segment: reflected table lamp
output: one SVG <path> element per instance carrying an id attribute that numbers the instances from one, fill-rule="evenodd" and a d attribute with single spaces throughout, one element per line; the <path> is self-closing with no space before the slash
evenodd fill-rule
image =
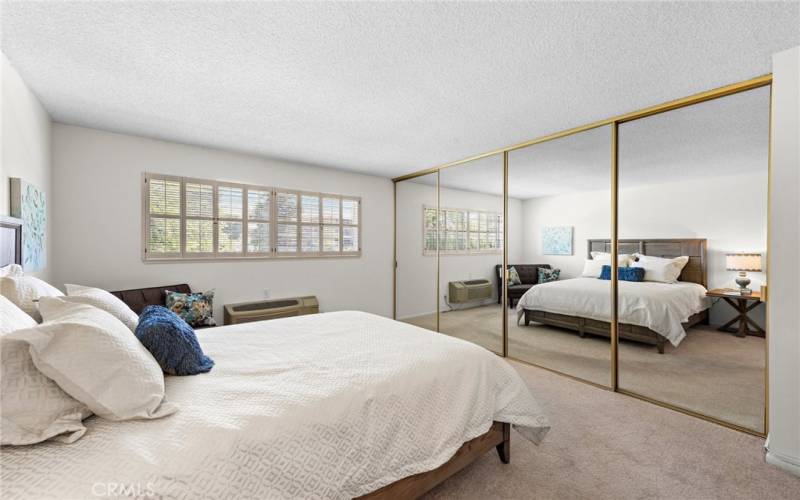
<path id="1" fill-rule="evenodd" d="M 749 295 L 753 292 L 748 287 L 751 281 L 747 275 L 747 271 L 754 272 L 762 272 L 762 261 L 761 254 L 755 253 L 733 253 L 731 254 L 726 254 L 726 270 L 733 271 L 738 271 L 739 273 L 735 281 L 739 287 L 739 290 L 742 295 Z"/>

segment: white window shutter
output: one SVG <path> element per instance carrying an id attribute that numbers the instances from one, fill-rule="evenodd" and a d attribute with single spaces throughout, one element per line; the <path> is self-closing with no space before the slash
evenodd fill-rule
<path id="1" fill-rule="evenodd" d="M 298 222 L 300 209 L 299 202 L 299 196 L 297 192 L 283 191 L 278 190 L 276 194 L 276 222 L 277 226 L 276 247 L 277 254 L 297 254 L 299 247 L 299 227 Z"/>
<path id="2" fill-rule="evenodd" d="M 185 201 L 185 226 L 184 249 L 185 254 L 198 255 L 211 255 L 214 251 L 214 188 L 213 184 L 186 181 L 184 185 Z"/>
<path id="3" fill-rule="evenodd" d="M 217 184 L 217 253 L 222 254 L 242 254 L 244 247 L 244 189 L 240 186 L 233 186 L 225 184 Z"/>
<path id="4" fill-rule="evenodd" d="M 272 193 L 270 189 L 247 188 L 247 231 L 246 235 L 247 243 L 247 251 L 248 255 L 268 255 L 271 251 L 271 207 Z"/>
<path id="5" fill-rule="evenodd" d="M 146 222 L 146 241 L 145 252 L 152 256 L 162 257 L 181 256 L 181 207 L 182 201 L 180 180 L 173 178 L 164 178 L 146 177 L 145 182 L 147 215 Z"/>

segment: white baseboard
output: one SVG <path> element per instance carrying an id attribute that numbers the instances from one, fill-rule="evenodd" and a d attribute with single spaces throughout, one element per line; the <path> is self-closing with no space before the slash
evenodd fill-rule
<path id="1" fill-rule="evenodd" d="M 795 475 L 800 476 L 800 459 L 775 452 L 772 452 L 767 449 L 766 456 L 766 462 L 770 464 L 785 470 Z"/>

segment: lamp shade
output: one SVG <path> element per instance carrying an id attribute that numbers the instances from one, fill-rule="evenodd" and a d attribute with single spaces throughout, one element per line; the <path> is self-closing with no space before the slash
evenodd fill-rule
<path id="1" fill-rule="evenodd" d="M 751 271 L 758 272 L 762 271 L 762 261 L 761 254 L 755 253 L 735 253 L 731 254 L 726 254 L 726 269 L 730 271 Z"/>

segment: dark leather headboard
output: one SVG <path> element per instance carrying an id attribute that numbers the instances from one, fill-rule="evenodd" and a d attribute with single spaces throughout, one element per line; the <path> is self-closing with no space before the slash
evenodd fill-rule
<path id="1" fill-rule="evenodd" d="M 707 239 L 619 239 L 618 244 L 618 253 L 623 254 L 639 253 L 650 256 L 666 258 L 673 258 L 683 256 L 689 256 L 689 261 L 682 271 L 678 279 L 680 281 L 698 283 L 707 288 Z M 588 243 L 588 259 L 592 251 L 611 252 L 611 240 L 603 239 L 590 239 Z"/>
<path id="2" fill-rule="evenodd" d="M 149 305 L 165 305 L 166 295 L 166 291 L 177 291 L 183 293 L 192 293 L 188 284 L 179 284 L 175 285 L 171 285 L 116 291 L 110 292 L 128 305 L 136 314 L 140 314 L 145 307 Z"/>

